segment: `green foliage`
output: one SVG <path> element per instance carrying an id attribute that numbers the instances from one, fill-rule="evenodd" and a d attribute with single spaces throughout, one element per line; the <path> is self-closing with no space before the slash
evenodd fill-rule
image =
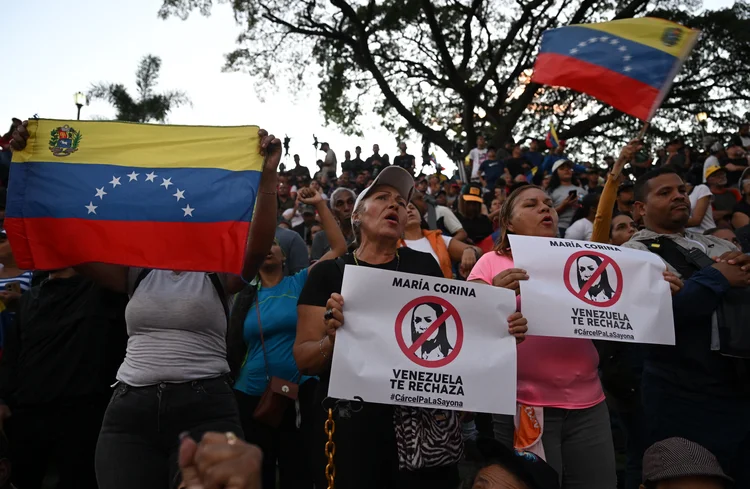
<path id="1" fill-rule="evenodd" d="M 76 149 L 79 145 L 82 139 L 82 135 L 80 131 L 74 131 L 74 136 L 72 140 L 72 147 Z"/>
<path id="2" fill-rule="evenodd" d="M 54 129 L 50 131 L 50 135 L 51 137 L 49 141 L 49 146 L 53 147 L 58 143 L 59 139 L 58 133 L 56 129 Z"/>
<path id="3" fill-rule="evenodd" d="M 159 94 L 153 92 L 156 87 L 161 66 L 161 59 L 147 54 L 141 61 L 136 73 L 136 84 L 138 91 L 138 99 L 133 99 L 123 84 L 105 83 L 93 84 L 88 93 L 88 98 L 106 100 L 117 109 L 116 120 L 145 123 L 151 121 L 164 122 L 170 111 L 182 105 L 189 105 L 190 101 L 185 93 L 180 91 L 169 91 Z"/>
<path id="4" fill-rule="evenodd" d="M 750 30 L 750 6 L 741 1 L 730 8 L 714 11 L 703 10 L 701 0 L 335 0 L 230 0 L 237 20 L 244 29 L 238 40 L 239 48 L 227 55 L 225 69 L 248 72 L 266 91 L 269 84 L 291 83 L 294 88 L 315 76 L 325 119 L 349 134 L 358 134 L 361 116 L 375 113 L 394 134 L 417 133 L 451 154 L 456 140 L 472 146 L 478 132 L 494 135 L 491 142 L 499 146 L 510 138 L 543 137 L 550 121 L 555 123 L 562 138 L 571 139 L 576 148 L 602 156 L 638 133 L 641 123 L 581 93 L 529 83 L 526 75 L 533 66 L 542 32 L 559 26 L 649 15 L 667 18 L 704 31 L 703 38 L 677 78 L 649 132 L 657 143 L 677 132 L 700 135 L 694 114 L 703 111 L 710 113 L 710 130 L 720 136 L 736 130 L 736 123 L 750 107 Z M 164 0 L 159 15 L 187 17 L 195 9 L 208 16 L 213 0 Z M 310 65 L 320 69 L 312 76 Z"/>

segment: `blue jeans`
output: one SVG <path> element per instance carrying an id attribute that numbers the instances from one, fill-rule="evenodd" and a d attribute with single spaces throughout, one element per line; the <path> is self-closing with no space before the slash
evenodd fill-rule
<path id="1" fill-rule="evenodd" d="M 237 406 L 230 381 L 227 376 L 177 384 L 162 383 L 145 387 L 133 387 L 120 382 L 116 388 L 105 414 L 96 449 L 96 472 L 99 489 L 155 489 L 176 488 L 180 480 L 178 465 L 179 434 L 187 431 L 193 439 L 200 440 L 206 431 L 226 432 L 231 431 L 244 439 Z"/>
<path id="2" fill-rule="evenodd" d="M 750 400 L 733 400 L 717 398 L 692 398 L 673 392 L 662 384 L 651 381 L 644 374 L 643 385 L 644 412 L 647 423 L 647 436 L 649 445 L 661 440 L 672 437 L 682 437 L 701 445 L 714 454 L 727 474 L 735 479 L 736 487 L 750 487 L 750 419 Z"/>

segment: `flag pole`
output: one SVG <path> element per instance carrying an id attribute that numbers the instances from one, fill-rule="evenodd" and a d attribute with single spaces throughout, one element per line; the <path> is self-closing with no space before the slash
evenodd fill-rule
<path id="1" fill-rule="evenodd" d="M 637 139 L 642 140 L 643 140 L 644 137 L 649 126 L 649 122 L 644 122 L 644 124 L 639 133 Z"/>

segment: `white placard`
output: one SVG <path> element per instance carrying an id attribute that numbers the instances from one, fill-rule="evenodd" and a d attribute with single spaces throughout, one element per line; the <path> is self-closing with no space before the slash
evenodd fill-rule
<path id="1" fill-rule="evenodd" d="M 514 414 L 516 407 L 516 340 L 509 335 L 507 319 L 516 309 L 516 301 L 512 291 L 485 285 L 346 265 L 342 289 L 345 323 L 337 332 L 332 364 L 328 396 L 336 398 L 353 399 L 357 396 L 367 402 L 490 413 Z"/>
<path id="2" fill-rule="evenodd" d="M 521 282 L 520 290 L 523 315 L 528 319 L 529 335 L 595 339 L 639 343 L 675 345 L 675 335 L 670 287 L 662 276 L 666 268 L 661 258 L 653 253 L 605 244 L 563 239 L 509 235 L 515 267 L 528 271 L 529 279 Z"/>

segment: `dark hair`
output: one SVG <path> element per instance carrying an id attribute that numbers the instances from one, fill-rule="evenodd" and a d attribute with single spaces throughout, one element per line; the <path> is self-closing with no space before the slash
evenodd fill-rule
<path id="1" fill-rule="evenodd" d="M 537 189 L 545 192 L 541 187 L 526 183 L 514 190 L 509 194 L 502 206 L 498 217 L 499 227 L 502 230 L 500 236 L 493 249 L 496 253 L 505 253 L 510 247 L 508 235 L 513 233 L 509 229 L 510 222 L 515 204 L 521 194 L 526 191 L 532 189 Z"/>
<path id="2" fill-rule="evenodd" d="M 589 214 L 592 208 L 596 208 L 600 199 L 600 195 L 595 193 L 593 194 L 588 194 L 584 196 L 581 202 L 581 206 L 577 209 L 572 219 L 571 224 L 581 219 L 586 218 Z"/>
<path id="3" fill-rule="evenodd" d="M 592 285 L 588 290 L 587 294 L 595 287 L 601 288 L 602 292 L 610 299 L 614 296 L 615 292 L 610 285 L 606 268 L 605 267 L 599 277 L 599 285 Z M 599 267 L 603 262 L 602 258 L 596 255 L 584 255 L 576 258 L 576 274 L 579 288 L 583 288 L 587 281 L 581 277 L 579 265 L 579 260 L 583 258 L 588 258 L 595 262 Z"/>
<path id="4" fill-rule="evenodd" d="M 635 184 L 631 181 L 626 181 L 619 185 L 617 190 L 617 194 L 618 196 L 623 192 L 633 191 Z"/>
<path id="5" fill-rule="evenodd" d="M 452 348 L 447 337 L 447 327 L 444 321 L 438 328 L 438 333 L 434 341 L 433 340 L 434 347 L 439 348 L 443 356 L 446 357 Z M 444 310 L 442 306 L 436 303 L 428 303 L 430 302 L 418 304 L 412 311 L 411 320 L 411 334 L 412 342 L 417 341 L 422 334 L 417 332 L 414 326 L 415 313 L 417 308 L 421 306 L 428 306 L 436 313 L 436 319 L 443 315 Z M 423 347 L 427 342 L 423 343 Z"/>
<path id="6" fill-rule="evenodd" d="M 660 176 L 673 174 L 679 176 L 681 176 L 673 169 L 666 167 L 661 167 L 647 172 L 639 177 L 636 181 L 634 187 L 634 199 L 639 202 L 645 202 L 649 191 L 649 181 Z"/>
<path id="7" fill-rule="evenodd" d="M 632 222 L 633 220 L 632 216 L 630 213 L 626 212 L 615 212 L 612 217 L 610 224 L 609 237 L 612 238 L 612 234 L 614 230 L 614 225 L 613 223 L 615 218 L 621 216 L 626 216 L 631 219 Z"/>
<path id="8" fill-rule="evenodd" d="M 548 187 L 548 191 L 550 194 L 557 188 L 561 186 L 561 182 L 558 174 L 559 166 L 556 170 L 551 173 L 551 179 Z M 572 162 L 570 160 L 562 159 L 560 161 L 564 161 L 572 166 Z M 561 168 L 564 165 L 560 165 Z"/>

